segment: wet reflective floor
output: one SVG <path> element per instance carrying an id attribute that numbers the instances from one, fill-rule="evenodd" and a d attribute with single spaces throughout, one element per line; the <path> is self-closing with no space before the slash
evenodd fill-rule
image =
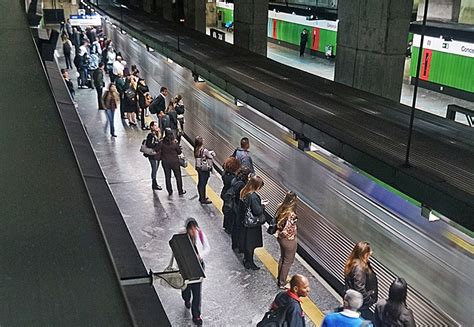
<path id="1" fill-rule="evenodd" d="M 255 325 L 267 310 L 278 290 L 272 273 L 279 256 L 279 248 L 275 238 L 263 232 L 264 238 L 264 248 L 259 251 L 263 262 L 256 258 L 256 262 L 262 269 L 258 271 L 250 271 L 243 268 L 241 256 L 231 251 L 230 238 L 222 229 L 222 215 L 215 205 L 201 205 L 197 199 L 197 174 L 191 166 L 182 170 L 184 187 L 188 191 L 183 198 L 176 194 L 170 197 L 166 191 L 152 191 L 151 186 L 149 161 L 138 151 L 141 143 L 148 133 L 136 127 L 130 127 L 121 119 L 118 110 L 115 117 L 116 138 L 110 138 L 105 112 L 97 109 L 95 89 L 76 89 L 76 99 L 80 116 L 85 126 L 95 152 L 134 241 L 139 251 L 146 268 L 155 271 L 161 271 L 168 265 L 171 255 L 168 243 L 173 234 L 184 230 L 184 221 L 189 217 L 196 218 L 209 239 L 211 251 L 205 260 L 207 277 L 203 284 L 202 317 L 206 326 L 248 326 Z M 334 309 L 339 303 L 339 299 L 320 282 L 320 277 L 309 271 L 304 263 L 296 260 L 290 273 L 301 273 L 309 277 L 311 285 L 310 302 L 306 304 L 310 309 L 306 318 L 309 326 L 314 325 L 311 318 L 319 325 L 321 313 Z M 157 283 L 155 287 L 171 322 L 175 326 L 185 326 L 192 325 L 190 311 L 185 308 L 179 291 Z M 220 176 L 214 173 L 209 182 L 208 196 L 217 204 L 217 196 L 222 186 Z M 192 158 L 192 150 L 189 144 L 183 142 L 183 149 L 188 159 Z M 164 175 L 160 166 L 157 182 L 164 187 Z M 71 76 L 75 76 L 75 71 L 71 71 Z M 151 90 L 156 95 L 158 90 Z"/>

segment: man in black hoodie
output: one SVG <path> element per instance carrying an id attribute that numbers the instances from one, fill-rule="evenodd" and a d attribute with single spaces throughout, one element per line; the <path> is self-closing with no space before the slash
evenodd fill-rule
<path id="1" fill-rule="evenodd" d="M 306 297 L 310 290 L 309 282 L 307 278 L 301 275 L 297 274 L 291 278 L 290 283 L 290 288 L 288 291 L 279 293 L 276 297 L 272 305 L 272 310 L 276 310 L 279 308 L 285 307 L 285 320 L 288 326 L 295 327 L 305 327 L 305 320 L 304 313 L 301 306 L 301 301 L 300 297 Z"/>

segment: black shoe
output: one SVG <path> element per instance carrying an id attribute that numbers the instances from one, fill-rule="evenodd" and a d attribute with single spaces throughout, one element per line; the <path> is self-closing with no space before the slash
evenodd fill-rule
<path id="1" fill-rule="evenodd" d="M 152 185 L 152 189 L 155 190 L 162 190 L 162 187 L 159 185 Z"/>
<path id="2" fill-rule="evenodd" d="M 193 316 L 193 320 L 192 318 L 194 324 L 198 326 L 199 326 L 203 325 L 203 321 L 201 317 L 198 317 L 194 318 Z"/>
<path id="3" fill-rule="evenodd" d="M 186 194 L 186 190 L 185 190 L 181 192 L 180 191 L 179 196 L 184 196 L 182 195 Z"/>
<path id="4" fill-rule="evenodd" d="M 202 204 L 212 204 L 212 201 L 211 201 L 207 199 L 199 202 Z"/>
<path id="5" fill-rule="evenodd" d="M 168 191 L 169 196 L 172 196 L 173 192 L 173 191 L 169 192 Z"/>
<path id="6" fill-rule="evenodd" d="M 251 267 L 250 263 L 245 260 L 243 262 L 244 266 L 246 269 L 250 269 Z"/>
<path id="7" fill-rule="evenodd" d="M 260 269 L 260 267 L 259 267 L 252 262 L 252 263 L 249 264 L 250 269 L 249 267 L 249 269 L 254 270 L 255 270 L 255 271 Z"/>
<path id="8" fill-rule="evenodd" d="M 185 307 L 188 309 L 192 308 L 191 307 L 191 303 L 189 301 L 185 301 Z"/>

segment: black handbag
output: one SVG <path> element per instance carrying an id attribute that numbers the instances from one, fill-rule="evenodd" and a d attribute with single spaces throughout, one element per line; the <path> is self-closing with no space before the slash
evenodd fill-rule
<path id="1" fill-rule="evenodd" d="M 264 212 L 263 214 L 259 216 L 255 216 L 252 211 L 250 206 L 248 203 L 248 197 L 245 202 L 246 207 L 245 212 L 245 214 L 243 222 L 244 227 L 250 228 L 260 226 L 264 224 L 266 220 Z"/>
<path id="2" fill-rule="evenodd" d="M 270 221 L 268 221 L 269 226 L 267 230 L 267 233 L 271 235 L 275 234 L 277 230 L 277 226 L 276 219 L 275 217 L 271 217 Z"/>

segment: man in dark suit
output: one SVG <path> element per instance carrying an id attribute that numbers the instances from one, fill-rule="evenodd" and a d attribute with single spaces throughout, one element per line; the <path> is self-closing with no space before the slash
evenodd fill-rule
<path id="1" fill-rule="evenodd" d="M 166 107 L 166 97 L 168 94 L 168 89 L 165 87 L 161 87 L 160 92 L 160 93 L 153 101 L 149 108 L 151 114 L 156 115 L 156 120 L 161 122 L 160 123 L 160 128 L 163 132 L 161 121 L 161 117 L 164 115 Z"/>

